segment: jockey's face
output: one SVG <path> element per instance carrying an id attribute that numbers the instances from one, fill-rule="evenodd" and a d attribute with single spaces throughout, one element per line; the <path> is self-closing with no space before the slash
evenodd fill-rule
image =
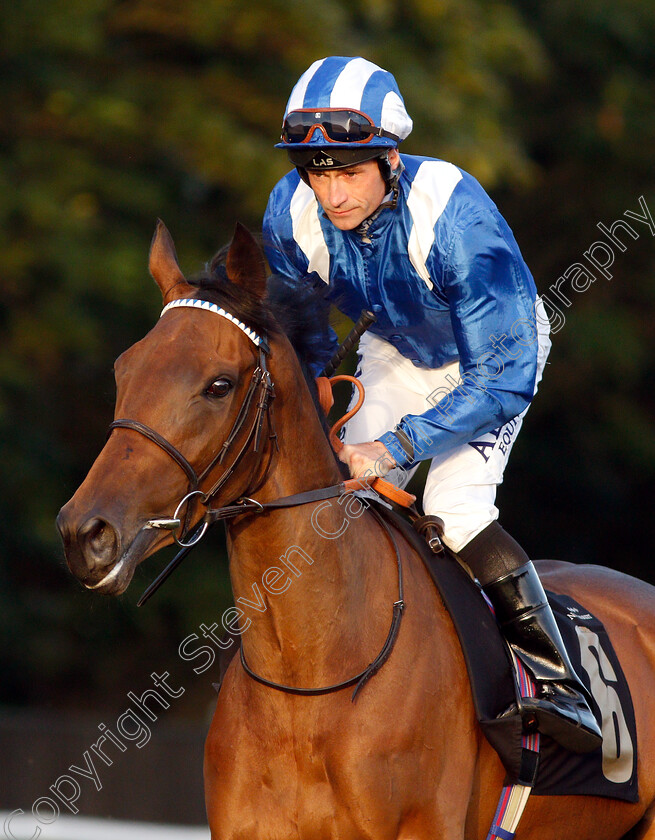
<path id="1" fill-rule="evenodd" d="M 379 207 L 386 193 L 386 186 L 376 159 L 341 169 L 331 170 L 307 170 L 310 185 L 329 220 L 340 230 L 351 230 L 357 227 Z M 398 162 L 398 152 L 393 149 L 389 154 L 390 165 L 395 168 Z"/>

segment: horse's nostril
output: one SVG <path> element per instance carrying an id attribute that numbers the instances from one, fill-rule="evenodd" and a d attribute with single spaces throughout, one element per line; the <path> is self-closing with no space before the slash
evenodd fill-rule
<path id="1" fill-rule="evenodd" d="M 118 545 L 118 536 L 113 526 L 104 520 L 96 517 L 87 521 L 78 531 L 78 542 L 88 560 L 93 560 L 96 567 L 105 567 L 111 565 L 116 561 Z"/>

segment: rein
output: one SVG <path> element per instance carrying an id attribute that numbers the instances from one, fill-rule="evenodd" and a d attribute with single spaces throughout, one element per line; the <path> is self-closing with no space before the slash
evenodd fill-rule
<path id="1" fill-rule="evenodd" d="M 158 432 L 140 421 L 127 418 L 116 419 L 109 425 L 108 436 L 115 429 L 127 429 L 141 434 L 160 448 L 182 469 L 188 480 L 188 487 L 172 518 L 150 520 L 144 527 L 172 531 L 174 539 L 181 548 L 177 555 L 143 593 L 137 605 L 142 606 L 165 581 L 204 535 L 209 526 L 216 522 L 247 514 L 260 514 L 271 510 L 296 506 L 337 497 L 380 482 L 379 477 L 346 480 L 335 485 L 295 494 L 264 503 L 245 496 L 230 504 L 219 508 L 210 508 L 211 500 L 227 482 L 252 444 L 252 452 L 259 453 L 264 417 L 268 419 L 269 437 L 278 446 L 272 415 L 272 403 L 275 393 L 266 358 L 269 352 L 268 342 L 229 313 L 212 303 L 195 299 L 180 299 L 168 304 L 162 311 L 162 315 L 171 308 L 186 307 L 211 311 L 229 320 L 245 333 L 258 349 L 258 360 L 247 391 L 230 431 L 218 452 L 199 474 L 183 454 Z M 391 625 L 382 649 L 365 669 L 353 677 L 335 684 L 318 688 L 293 687 L 269 680 L 255 673 L 247 663 L 242 645 L 240 651 L 241 663 L 246 675 L 269 688 L 288 693 L 314 696 L 333 692 L 355 685 L 352 697 L 353 702 L 359 691 L 387 660 L 394 646 L 399 630 L 405 604 L 401 556 L 393 532 L 377 511 L 369 508 L 387 535 L 394 549 L 398 579 L 398 598 L 393 602 Z M 253 404 L 255 408 L 252 421 L 242 445 L 230 464 L 207 491 L 200 490 L 201 484 L 225 458 L 247 423 Z M 179 516 L 184 505 L 196 496 L 207 511 L 191 534 L 188 527 L 193 505 L 187 504 L 183 523 Z M 336 427 L 330 439 L 336 440 Z M 181 527 L 180 536 L 174 533 Z"/>
<path id="2" fill-rule="evenodd" d="M 294 687 L 269 680 L 255 673 L 249 666 L 246 660 L 242 643 L 240 647 L 240 658 L 243 669 L 253 679 L 267 687 L 286 693 L 307 696 L 316 696 L 331 693 L 355 685 L 351 700 L 355 700 L 359 692 L 370 678 L 375 675 L 387 660 L 394 646 L 399 631 L 403 611 L 405 606 L 404 597 L 403 571 L 400 554 L 396 540 L 389 526 L 375 509 L 368 508 L 385 531 L 391 542 L 395 553 L 398 577 L 398 598 L 393 604 L 392 622 L 385 643 L 375 659 L 363 670 L 353 677 L 338 683 L 318 688 L 308 688 Z"/>

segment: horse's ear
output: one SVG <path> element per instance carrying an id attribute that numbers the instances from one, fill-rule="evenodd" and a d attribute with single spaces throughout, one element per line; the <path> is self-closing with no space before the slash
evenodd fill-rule
<path id="1" fill-rule="evenodd" d="M 248 289 L 258 297 L 264 297 L 266 290 L 267 275 L 263 252 L 253 236 L 246 227 L 237 222 L 234 235 L 228 250 L 226 261 L 226 269 L 229 280 Z"/>
<path id="2" fill-rule="evenodd" d="M 171 235 L 163 222 L 158 220 L 155 232 L 151 243 L 149 259 L 149 272 L 161 290 L 164 305 L 175 299 L 192 295 L 194 290 L 187 282 L 178 264 L 175 248 Z"/>

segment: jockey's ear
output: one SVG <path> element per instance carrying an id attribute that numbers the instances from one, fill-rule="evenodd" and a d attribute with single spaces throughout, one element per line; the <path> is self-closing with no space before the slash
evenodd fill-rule
<path id="1" fill-rule="evenodd" d="M 187 282 L 178 265 L 174 243 L 168 230 L 162 221 L 158 220 L 155 232 L 151 243 L 149 259 L 149 272 L 161 290 L 164 305 L 175 299 L 193 296 L 194 290 Z"/>
<path id="2" fill-rule="evenodd" d="M 234 235 L 227 254 L 226 263 L 226 269 L 229 280 L 246 288 L 260 298 L 264 297 L 266 290 L 267 275 L 263 253 L 260 247 L 248 229 L 241 224 L 237 222 Z"/>

